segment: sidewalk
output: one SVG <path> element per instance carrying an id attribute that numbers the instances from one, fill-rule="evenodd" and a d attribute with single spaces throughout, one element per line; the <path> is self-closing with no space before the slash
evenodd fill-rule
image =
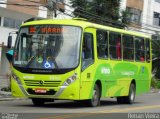
<path id="1" fill-rule="evenodd" d="M 4 101 L 17 100 L 24 100 L 28 98 L 20 98 L 12 97 L 11 92 L 0 91 L 0 101 Z"/>
<path id="2" fill-rule="evenodd" d="M 151 88 L 150 91 L 150 93 L 159 93 L 160 95 L 160 89 L 155 89 Z"/>
<path id="3" fill-rule="evenodd" d="M 0 75 L 0 101 L 8 100 L 15 99 L 11 96 L 11 92 L 2 91 L 1 89 L 3 88 L 7 88 L 9 84 L 9 79 L 5 76 Z"/>
<path id="4" fill-rule="evenodd" d="M 0 92 L 0 101 L 3 101 L 12 100 L 15 99 L 11 96 L 11 92 L 1 91 Z"/>

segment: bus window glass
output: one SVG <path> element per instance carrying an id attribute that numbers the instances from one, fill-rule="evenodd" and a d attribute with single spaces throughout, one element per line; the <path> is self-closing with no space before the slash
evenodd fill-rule
<path id="1" fill-rule="evenodd" d="M 105 31 L 101 30 L 97 30 L 97 50 L 98 58 L 107 58 L 108 56 L 108 33 Z"/>
<path id="2" fill-rule="evenodd" d="M 79 50 L 81 34 L 81 29 L 78 27 L 71 26 L 45 25 L 39 25 L 35 26 L 23 27 L 21 29 L 16 43 L 14 55 L 14 60 L 13 62 L 14 66 L 20 67 L 26 69 L 28 68 L 33 69 L 67 69 L 74 68 L 78 65 L 79 59 Z"/>
<path id="3" fill-rule="evenodd" d="M 150 62 L 150 40 L 148 39 L 146 39 L 146 61 L 149 62 Z"/>
<path id="4" fill-rule="evenodd" d="M 125 35 L 123 35 L 123 59 L 126 60 L 134 60 L 134 47 L 133 36 Z"/>
<path id="5" fill-rule="evenodd" d="M 82 70 L 83 70 L 91 64 L 93 63 L 94 56 L 93 47 L 93 34 L 89 33 L 85 33 L 84 35 L 84 39 L 82 49 Z"/>
<path id="6" fill-rule="evenodd" d="M 115 33 L 110 33 L 109 38 L 110 47 L 109 48 L 110 54 L 110 58 L 113 59 L 121 59 L 121 53 L 122 55 L 121 50 L 121 34 Z"/>
<path id="7" fill-rule="evenodd" d="M 145 47 L 144 42 L 144 38 L 136 37 L 135 38 L 135 60 L 138 61 L 144 62 L 145 60 L 145 48 L 144 45 Z"/>

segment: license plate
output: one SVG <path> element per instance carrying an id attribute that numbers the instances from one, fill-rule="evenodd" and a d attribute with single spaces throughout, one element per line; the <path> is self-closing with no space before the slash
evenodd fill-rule
<path id="1" fill-rule="evenodd" d="M 37 88 L 39 89 L 35 89 L 35 93 L 47 93 L 47 90 L 45 89 Z"/>

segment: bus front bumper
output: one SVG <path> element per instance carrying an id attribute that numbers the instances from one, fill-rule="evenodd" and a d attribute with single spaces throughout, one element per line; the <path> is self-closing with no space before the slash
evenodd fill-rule
<path id="1" fill-rule="evenodd" d="M 15 80 L 11 80 L 11 87 L 12 95 L 13 97 L 17 97 L 34 98 L 44 98 L 61 99 L 78 100 L 79 100 L 79 90 L 77 85 L 78 81 L 68 86 L 60 86 L 55 88 L 51 87 L 50 88 L 46 87 L 37 87 L 27 86 L 20 84 Z M 49 92 L 51 90 L 55 92 L 52 94 L 35 93 L 30 93 L 35 91 L 35 89 L 45 89 Z"/>

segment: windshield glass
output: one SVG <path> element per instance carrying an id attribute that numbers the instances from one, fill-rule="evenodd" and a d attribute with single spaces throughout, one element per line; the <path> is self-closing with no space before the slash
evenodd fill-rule
<path id="1" fill-rule="evenodd" d="M 70 26 L 50 25 L 39 25 L 37 26 L 33 26 L 25 27 L 21 28 L 15 47 L 13 65 L 19 67 L 24 68 L 45 69 L 61 69 L 74 68 L 78 65 L 79 59 L 79 50 L 81 34 L 81 28 L 79 27 Z"/>

